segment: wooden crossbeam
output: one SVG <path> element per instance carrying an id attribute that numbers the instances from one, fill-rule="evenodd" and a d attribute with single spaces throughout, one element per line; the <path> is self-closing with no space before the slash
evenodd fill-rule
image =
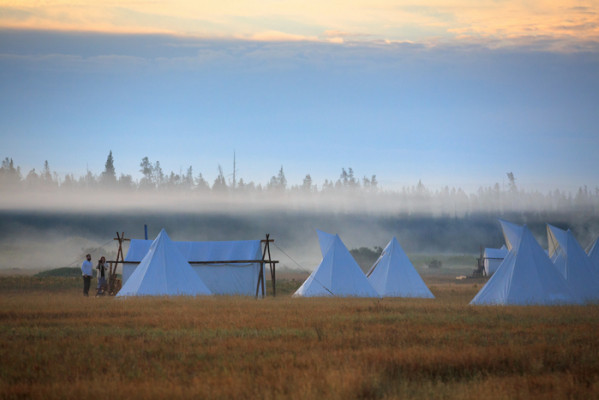
<path id="1" fill-rule="evenodd" d="M 188 261 L 188 263 L 193 264 L 249 264 L 258 263 L 262 264 L 269 263 L 280 263 L 276 260 L 267 261 L 263 260 L 219 260 L 217 261 Z M 138 264 L 142 261 L 107 261 L 111 263 L 132 264 Z"/>

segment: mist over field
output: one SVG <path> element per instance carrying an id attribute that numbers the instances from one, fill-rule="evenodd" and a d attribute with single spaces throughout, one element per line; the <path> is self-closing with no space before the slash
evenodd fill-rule
<path id="1" fill-rule="evenodd" d="M 79 265 L 83 254 L 90 251 L 95 259 L 102 255 L 114 260 L 116 249 L 115 232 L 124 232 L 127 238 L 143 239 L 144 224 L 148 224 L 149 238 L 153 239 L 163 227 L 174 240 L 205 241 L 263 239 L 267 232 L 274 238 L 273 257 L 281 261 L 280 267 L 311 270 L 317 265 L 321 257 L 315 229 L 338 233 L 348 248 L 384 246 L 395 235 L 408 254 L 459 254 L 478 255 L 480 246 L 499 247 L 504 243 L 497 217 L 529 226 L 541 244 L 546 247 L 545 222 L 571 229 L 584 248 L 599 235 L 599 217 L 596 213 L 548 211 L 494 212 L 427 213 L 402 211 L 400 206 L 394 212 L 391 203 L 385 203 L 380 199 L 340 202 L 323 200 L 321 207 L 316 200 L 309 206 L 300 206 L 290 198 L 288 208 L 282 198 L 271 202 L 237 200 L 226 202 L 222 199 L 205 203 L 184 198 L 141 196 L 140 205 L 136 210 L 133 203 L 123 203 L 118 196 L 106 193 L 99 197 L 105 202 L 85 210 L 86 198 L 71 196 L 53 210 L 48 204 L 59 204 L 58 199 L 54 199 L 34 211 L 32 202 L 22 209 L 3 209 L 0 213 L 0 269 L 22 268 L 36 270 Z M 360 204 L 367 205 L 363 211 L 359 209 Z"/>
<path id="2" fill-rule="evenodd" d="M 289 184 L 282 168 L 264 185 L 234 177 L 227 179 L 219 166 L 219 175 L 211 185 L 201 175 L 194 177 L 190 166 L 186 174 L 164 173 L 157 161 L 154 165 L 145 157 L 140 165 L 143 176 L 138 182 L 123 174 L 117 178 L 110 152 L 104 172 L 96 176 L 90 172 L 77 180 L 71 173 L 61 177 L 52 172 L 47 162 L 41 172 L 31 171 L 24 177 L 9 157 L 4 160 L 0 169 L 0 269 L 21 269 L 36 270 L 77 265 L 88 251 L 96 259 L 103 255 L 113 260 L 116 252 L 115 232 L 125 232 L 126 238 L 144 238 L 144 223 L 149 226 L 149 238 L 153 239 L 163 227 L 174 240 L 205 241 L 262 239 L 268 233 L 276 240 L 273 252 L 281 267 L 312 271 L 321 258 L 315 229 L 339 234 L 349 249 L 384 247 L 394 235 L 408 254 L 431 254 L 478 255 L 480 247 L 501 247 L 503 240 L 497 218 L 528 225 L 542 245 L 546 246 L 545 222 L 571 229 L 584 248 L 599 236 L 599 188 L 580 187 L 575 193 L 557 189 L 545 193 L 520 187 L 513 173 L 507 173 L 508 185 L 492 184 L 469 194 L 460 188 L 446 186 L 433 191 L 420 181 L 399 190 L 388 190 L 379 184 L 375 175 L 361 178 L 351 169 L 342 168 L 339 178 L 316 184 L 308 174 L 300 184 Z"/>

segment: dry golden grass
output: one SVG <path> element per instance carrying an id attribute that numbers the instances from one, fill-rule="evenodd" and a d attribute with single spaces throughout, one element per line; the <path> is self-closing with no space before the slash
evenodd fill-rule
<path id="1" fill-rule="evenodd" d="M 81 297 L 78 280 L 49 283 L 47 288 L 35 280 L 29 287 L 23 277 L 18 290 L 11 289 L 11 282 L 0 278 L 0 394 L 2 398 L 62 399 L 67 398 L 122 398 L 313 399 L 388 399 L 392 398 L 491 399 L 598 398 L 599 390 L 599 306 L 571 307 L 472 307 L 467 305 L 478 289 L 472 284 L 435 283 L 430 286 L 437 300 L 381 299 L 293 299 L 286 297 L 259 300 L 227 297 L 126 299 Z"/>

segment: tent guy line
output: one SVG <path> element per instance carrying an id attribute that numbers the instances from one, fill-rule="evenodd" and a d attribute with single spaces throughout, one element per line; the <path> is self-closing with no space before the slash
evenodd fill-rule
<path id="1" fill-rule="evenodd" d="M 305 273 L 310 274 L 310 271 L 305 268 L 302 266 L 290 256 L 281 248 L 277 245 L 275 243 L 275 247 L 279 250 L 285 255 L 293 262 L 300 267 L 300 270 Z M 334 296 L 334 293 L 323 284 L 317 280 L 315 279 L 319 284 L 333 296 Z"/>

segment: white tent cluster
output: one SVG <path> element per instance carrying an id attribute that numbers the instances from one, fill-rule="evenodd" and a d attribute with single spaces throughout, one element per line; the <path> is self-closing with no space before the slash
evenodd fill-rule
<path id="1" fill-rule="evenodd" d="M 599 275 L 593 267 L 591 262 L 570 231 L 564 231 L 551 225 L 547 227 L 549 248 L 548 252 L 542 249 L 528 228 L 500 220 L 507 247 L 509 251 L 490 279 L 469 304 L 478 305 L 527 305 L 580 304 L 586 301 L 599 301 Z"/>
<path id="2" fill-rule="evenodd" d="M 499 223 L 500 223 L 506 244 L 508 251 L 518 247 L 524 228 L 525 227 L 500 219 L 499 218 Z"/>
<path id="3" fill-rule="evenodd" d="M 505 241 L 506 244 L 499 248 L 485 248 L 482 256 L 484 261 L 484 273 L 487 277 L 493 275 L 506 257 L 509 251 L 518 246 L 520 238 L 522 234 L 522 227 L 504 220 L 499 219 Z"/>
<path id="4" fill-rule="evenodd" d="M 484 265 L 484 272 L 486 276 L 490 276 L 494 274 L 499 266 L 503 261 L 509 252 L 507 248 L 504 244 L 500 249 L 492 248 L 485 248 L 483 253 Z"/>
<path id="5" fill-rule="evenodd" d="M 423 297 L 430 298 L 434 297 L 428 289 L 403 251 L 395 238 L 392 239 L 370 271 L 367 278 L 341 240 L 338 235 L 333 235 L 317 230 L 323 260 L 295 293 L 295 297 L 313 297 L 317 296 L 336 297 Z"/>
<path id="6" fill-rule="evenodd" d="M 524 228 L 517 247 L 513 247 L 495 273 L 470 303 L 475 305 L 490 304 L 517 305 L 537 304 L 544 305 L 574 303 L 579 303 L 580 299 L 572 292 L 564 279 L 551 262 L 544 251 L 536 241 L 529 230 Z"/>
<path id="7" fill-rule="evenodd" d="M 502 249 L 488 249 L 486 253 L 501 261 L 490 279 L 470 303 L 476 305 L 529 305 L 577 304 L 599 301 L 599 238 L 587 255 L 570 231 L 566 231 L 551 225 L 547 225 L 548 251 L 543 250 L 527 227 L 500 220 L 506 244 Z M 173 242 L 163 229 L 154 241 L 144 240 L 132 240 L 123 272 L 123 286 L 117 296 L 164 295 L 189 295 L 193 296 L 219 294 L 254 295 L 262 263 L 225 263 L 234 260 L 261 260 L 261 241 L 211 242 Z M 362 271 L 338 235 L 317 231 L 323 260 L 295 293 L 296 297 L 407 297 L 434 298 L 396 239 L 392 238 L 366 276 Z M 202 265 L 192 267 L 189 261 L 200 261 Z M 484 265 L 490 271 L 494 266 Z M 203 263 L 218 262 L 218 265 Z"/>
<path id="8" fill-rule="evenodd" d="M 146 240 L 132 240 L 123 266 L 123 286 L 118 296 L 155 295 L 207 295 L 211 294 L 228 295 L 255 295 L 261 267 L 261 263 L 224 263 L 231 260 L 258 260 L 262 258 L 260 240 L 213 242 L 172 242 L 163 229 L 154 241 Z M 190 265 L 189 261 L 209 262 L 214 260 L 219 264 L 210 264 Z"/>
<path id="9" fill-rule="evenodd" d="M 549 250 L 549 255 L 555 266 L 568 283 L 572 290 L 578 294 L 586 301 L 595 301 L 599 300 L 599 273 L 595 270 L 589 257 L 582 248 L 574 237 L 570 230 L 565 231 L 554 226 L 548 224 L 547 227 Z"/>

